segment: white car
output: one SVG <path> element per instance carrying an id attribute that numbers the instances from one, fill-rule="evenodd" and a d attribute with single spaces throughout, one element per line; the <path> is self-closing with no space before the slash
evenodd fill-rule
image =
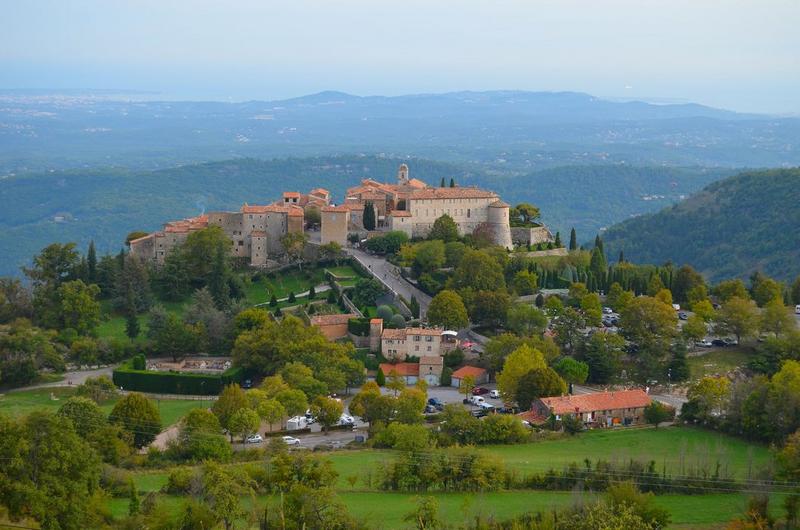
<path id="1" fill-rule="evenodd" d="M 262 443 L 263 439 L 261 435 L 257 434 L 254 434 L 249 436 L 245 439 L 245 443 L 251 444 L 255 444 Z"/>
<path id="2" fill-rule="evenodd" d="M 339 421 L 339 425 L 352 425 L 356 422 L 354 417 L 347 414 L 342 414 L 340 417 Z"/>
<path id="3" fill-rule="evenodd" d="M 290 436 L 283 436 L 282 439 L 287 445 L 291 445 L 298 446 L 301 444 L 301 440 L 297 438 Z"/>
<path id="4" fill-rule="evenodd" d="M 500 399 L 501 396 L 498 390 L 491 390 L 489 394 L 489 397 L 495 399 Z"/>
<path id="5" fill-rule="evenodd" d="M 695 344 L 696 346 L 709 348 L 713 346 L 712 342 L 708 339 L 706 338 L 699 341 L 696 341 Z"/>

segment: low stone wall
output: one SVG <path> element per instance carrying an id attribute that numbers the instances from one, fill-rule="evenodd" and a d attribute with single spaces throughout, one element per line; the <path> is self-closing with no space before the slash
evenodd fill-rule
<path id="1" fill-rule="evenodd" d="M 568 250 L 562 246 L 562 248 L 558 248 L 546 250 L 535 251 L 516 253 L 514 255 L 518 254 L 530 258 L 552 256 L 568 256 Z"/>
<path id="2" fill-rule="evenodd" d="M 554 237 L 547 227 L 543 226 L 536 227 L 511 227 L 511 234 L 512 240 L 515 244 L 532 245 L 554 241 Z"/>

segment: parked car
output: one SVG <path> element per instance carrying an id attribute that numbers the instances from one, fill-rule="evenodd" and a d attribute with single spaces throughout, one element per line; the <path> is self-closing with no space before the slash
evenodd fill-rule
<path id="1" fill-rule="evenodd" d="M 435 406 L 428 404 L 425 406 L 424 413 L 427 414 L 432 414 L 438 412 L 438 410 Z"/>
<path id="2" fill-rule="evenodd" d="M 501 396 L 499 391 L 497 390 L 491 390 L 489 393 L 489 397 L 495 399 L 499 399 Z"/>
<path id="3" fill-rule="evenodd" d="M 251 379 L 246 379 L 242 384 L 242 388 L 244 389 L 248 389 L 252 388 L 253 384 Z"/>
<path id="4" fill-rule="evenodd" d="M 437 398 L 430 398 L 427 403 L 429 407 L 430 406 L 434 408 L 434 409 L 438 411 L 442 411 L 444 408 L 444 404 L 442 401 Z"/>
<path id="5" fill-rule="evenodd" d="M 350 425 L 351 426 L 355 424 L 355 418 L 349 414 L 343 413 L 340 417 L 338 424 L 342 426 Z"/>
<path id="6" fill-rule="evenodd" d="M 722 339 L 714 339 L 711 341 L 712 345 L 712 346 L 719 347 L 726 347 L 728 344 Z"/>
<path id="7" fill-rule="evenodd" d="M 795 314 L 800 315 L 800 304 L 797 304 L 795 307 Z"/>
<path id="8" fill-rule="evenodd" d="M 489 393 L 489 389 L 488 389 L 484 387 L 476 387 L 472 389 L 472 394 L 477 396 L 478 395 L 483 395 Z"/>
<path id="9" fill-rule="evenodd" d="M 705 347 L 707 348 L 713 346 L 712 341 L 711 341 L 707 339 L 703 339 L 695 342 L 695 345 L 699 347 Z"/>
<path id="10" fill-rule="evenodd" d="M 245 443 L 250 444 L 255 444 L 262 443 L 263 439 L 261 435 L 257 434 L 254 434 L 249 436 L 245 439 Z"/>
<path id="11" fill-rule="evenodd" d="M 496 408 L 491 404 L 485 401 L 478 404 L 478 407 L 485 410 L 489 412 L 493 411 Z"/>
<path id="12" fill-rule="evenodd" d="M 729 338 L 722 339 L 726 346 L 736 346 L 738 345 L 738 341 L 736 339 L 730 338 Z"/>
<path id="13" fill-rule="evenodd" d="M 464 398 L 462 401 L 463 404 L 471 404 L 472 402 L 472 400 L 468 398 Z"/>
<path id="14" fill-rule="evenodd" d="M 313 416 L 310 411 L 310 409 L 308 409 L 305 414 L 306 421 L 308 425 L 312 424 L 316 422 L 316 420 Z"/>
<path id="15" fill-rule="evenodd" d="M 688 320 L 688 314 L 684 311 L 680 311 L 678 315 L 680 320 Z"/>
<path id="16" fill-rule="evenodd" d="M 472 396 L 471 400 L 471 404 L 476 406 L 480 406 L 480 404 L 485 402 L 484 398 L 480 396 Z"/>
<path id="17" fill-rule="evenodd" d="M 333 449 L 339 449 L 343 447 L 344 445 L 341 441 L 337 440 L 332 440 L 323 444 L 326 448 Z"/>
<path id="18" fill-rule="evenodd" d="M 290 436 L 283 436 L 282 438 L 283 442 L 287 444 L 287 445 L 298 446 L 301 444 L 301 440 L 297 438 Z"/>
<path id="19" fill-rule="evenodd" d="M 679 304 L 673 303 L 672 306 L 675 311 L 679 311 L 681 310 L 681 306 Z"/>
<path id="20" fill-rule="evenodd" d="M 613 313 L 613 312 L 612 308 L 608 307 L 603 307 L 602 310 L 603 313 L 609 315 Z"/>

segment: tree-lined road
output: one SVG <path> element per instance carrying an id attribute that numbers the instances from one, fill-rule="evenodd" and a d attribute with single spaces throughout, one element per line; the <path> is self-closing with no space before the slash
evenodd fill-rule
<path id="1" fill-rule="evenodd" d="M 382 257 L 371 255 L 361 250 L 352 248 L 346 248 L 345 251 L 354 258 L 378 280 L 389 289 L 395 293 L 403 297 L 406 301 L 410 302 L 412 295 L 416 298 L 420 307 L 420 318 L 424 318 L 427 313 L 427 309 L 431 301 L 431 297 L 404 279 L 400 274 L 399 268 L 390 263 Z"/>

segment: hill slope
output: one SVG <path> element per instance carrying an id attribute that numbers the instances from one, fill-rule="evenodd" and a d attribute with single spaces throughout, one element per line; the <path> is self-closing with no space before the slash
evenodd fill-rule
<path id="1" fill-rule="evenodd" d="M 734 276 L 744 277 L 757 269 L 786 281 L 800 274 L 800 168 L 742 173 L 714 183 L 682 202 L 656 213 L 629 220 L 610 228 L 604 235 L 605 248 L 609 256 L 616 257 L 621 249 L 630 261 L 660 263 L 670 260 L 679 264 L 689 263 L 713 280 Z"/>

